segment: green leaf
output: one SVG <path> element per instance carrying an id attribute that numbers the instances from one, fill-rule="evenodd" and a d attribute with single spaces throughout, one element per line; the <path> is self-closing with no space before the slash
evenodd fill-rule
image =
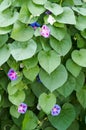
<path id="1" fill-rule="evenodd" d="M 49 26 L 50 30 L 50 34 L 55 38 L 60 41 L 65 37 L 66 29 L 64 28 L 58 28 L 53 26 Z"/>
<path id="2" fill-rule="evenodd" d="M 77 120 L 75 120 L 69 127 L 67 130 L 79 130 L 79 124 Z"/>
<path id="3" fill-rule="evenodd" d="M 31 1 L 28 1 L 28 8 L 32 15 L 34 16 L 38 16 L 44 12 L 45 10 L 45 8 L 43 6 L 35 4 Z"/>
<path id="4" fill-rule="evenodd" d="M 31 81 L 34 81 L 39 72 L 39 68 L 40 67 L 36 66 L 32 68 L 24 68 L 23 71 L 24 76 Z"/>
<path id="5" fill-rule="evenodd" d="M 81 89 L 80 91 L 76 93 L 77 98 L 81 105 L 85 108 L 86 108 L 86 89 Z"/>
<path id="6" fill-rule="evenodd" d="M 6 10 L 2 12 L 0 12 L 0 27 L 6 27 L 15 23 L 15 22 L 18 18 L 18 13 L 15 11 L 13 14 L 12 11 L 9 9 Z"/>
<path id="7" fill-rule="evenodd" d="M 11 83 L 9 83 L 7 89 L 9 95 L 12 95 L 16 93 L 18 89 L 16 88 L 18 87 L 12 86 L 11 87 Z"/>
<path id="8" fill-rule="evenodd" d="M 72 55 L 72 60 L 77 64 L 83 67 L 86 67 L 86 49 L 82 49 L 78 50 L 75 50 L 73 51 L 71 57 Z"/>
<path id="9" fill-rule="evenodd" d="M 50 74 L 51 73 L 60 65 L 61 60 L 60 56 L 54 51 L 52 50 L 47 52 L 43 51 L 40 51 L 38 55 L 39 64 L 40 64 L 43 69 Z"/>
<path id="10" fill-rule="evenodd" d="M 69 74 L 68 79 L 65 84 L 64 84 L 59 88 L 56 90 L 65 97 L 69 96 L 73 91 L 75 89 L 76 81 L 74 77 L 70 75 Z"/>
<path id="11" fill-rule="evenodd" d="M 33 57 L 22 61 L 24 66 L 27 68 L 29 68 L 29 69 L 34 67 L 38 64 L 38 60 L 36 56 L 33 56 Z"/>
<path id="12" fill-rule="evenodd" d="M 76 21 L 74 13 L 71 8 L 67 7 L 63 7 L 64 11 L 61 15 L 57 16 L 56 21 L 57 19 L 57 22 L 68 24 L 76 24 Z"/>
<path id="13" fill-rule="evenodd" d="M 72 46 L 72 43 L 69 35 L 67 34 L 66 34 L 63 40 L 59 41 L 56 39 L 52 37 L 50 37 L 50 44 L 51 46 L 59 55 L 64 56 L 68 53 Z"/>
<path id="14" fill-rule="evenodd" d="M 86 29 L 84 29 L 81 33 L 81 34 L 86 40 Z"/>
<path id="15" fill-rule="evenodd" d="M 6 43 L 8 39 L 8 35 L 0 35 L 0 47 L 1 47 Z"/>
<path id="16" fill-rule="evenodd" d="M 48 118 L 51 123 L 56 129 L 61 130 L 66 130 L 71 124 L 74 120 L 75 118 L 75 112 L 74 108 L 71 104 L 67 103 L 65 103 L 62 108 L 62 110 L 60 114 L 61 115 L 55 116 L 57 117 L 48 116 Z"/>
<path id="17" fill-rule="evenodd" d="M 81 70 L 81 67 L 79 66 L 70 59 L 68 59 L 66 63 L 66 67 L 71 74 L 76 77 L 78 76 Z"/>
<path id="18" fill-rule="evenodd" d="M 42 5 L 43 5 L 48 1 L 46 0 L 32 0 L 35 4 Z"/>
<path id="19" fill-rule="evenodd" d="M 47 95 L 46 93 L 42 93 L 39 98 L 39 105 L 46 114 L 49 114 L 51 110 L 55 104 L 56 103 L 56 99 L 55 95 L 51 93 Z"/>
<path id="20" fill-rule="evenodd" d="M 80 72 L 80 73 L 76 79 L 76 84 L 75 89 L 77 92 L 80 91 L 83 86 L 85 82 L 85 76 L 83 72 Z"/>
<path id="21" fill-rule="evenodd" d="M 41 69 L 41 70 L 39 74 L 41 81 L 47 89 L 48 89 L 52 92 L 56 89 L 62 86 L 67 80 L 67 75 L 68 77 L 67 72 L 64 66 L 62 65 L 60 65 L 57 69 L 50 74 L 50 75 Z"/>
<path id="22" fill-rule="evenodd" d="M 28 26 L 25 25 L 25 24 L 18 21 L 14 24 L 13 29 L 11 35 L 12 38 L 18 41 L 25 42 L 23 41 L 27 41 L 33 37 L 34 31 L 32 27 Z"/>
<path id="23" fill-rule="evenodd" d="M 19 130 L 19 128 L 15 125 L 13 125 L 10 130 Z"/>
<path id="24" fill-rule="evenodd" d="M 86 29 L 86 16 L 79 15 L 76 20 L 76 24 L 75 27 L 79 30 L 84 31 L 82 30 Z"/>
<path id="25" fill-rule="evenodd" d="M 30 58 L 35 54 L 37 47 L 37 46 L 34 40 L 30 39 L 32 40 L 30 40 L 26 42 L 18 42 L 16 41 L 9 45 L 11 53 L 15 60 L 18 61 L 24 60 Z"/>
<path id="26" fill-rule="evenodd" d="M 10 113 L 13 117 L 18 118 L 20 115 L 20 113 L 18 113 L 17 107 L 13 105 L 13 106 L 10 107 Z"/>
<path id="27" fill-rule="evenodd" d="M 23 102 L 25 99 L 25 94 L 23 90 L 22 91 L 18 91 L 14 94 L 13 95 L 9 95 L 9 97 L 8 97 L 10 101 L 11 102 L 15 105 L 19 106 L 21 102 Z"/>
<path id="28" fill-rule="evenodd" d="M 24 118 L 22 125 L 22 130 L 28 130 L 29 127 L 29 130 L 34 130 L 38 124 L 38 120 L 35 114 L 31 111 L 27 111 Z"/>
<path id="29" fill-rule="evenodd" d="M 47 10 L 51 11 L 54 15 L 58 15 L 62 13 L 63 12 L 63 8 L 58 4 L 49 2 L 50 1 L 47 1 L 44 6 Z"/>
<path id="30" fill-rule="evenodd" d="M 0 66 L 6 62 L 10 56 L 10 52 L 8 47 L 9 46 L 5 45 L 1 47 L 0 50 Z"/>
<path id="31" fill-rule="evenodd" d="M 12 26 L 9 26 L 5 27 L 0 27 L 0 35 L 6 34 L 10 32 L 11 32 L 12 28 Z"/>
<path id="32" fill-rule="evenodd" d="M 10 7 L 12 2 L 10 1 L 12 0 L 3 0 L 0 5 L 0 12 L 1 12 L 6 9 Z"/>
<path id="33" fill-rule="evenodd" d="M 84 16 L 86 16 L 86 8 L 80 7 L 72 7 L 73 10 L 80 14 Z"/>

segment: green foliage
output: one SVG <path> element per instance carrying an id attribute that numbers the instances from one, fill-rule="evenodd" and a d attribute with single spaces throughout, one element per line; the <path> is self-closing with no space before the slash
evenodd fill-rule
<path id="1" fill-rule="evenodd" d="M 86 17 L 86 0 L 24 0 L 0 0 L 0 130 L 63 130 L 86 130 L 86 79 Z M 59 115 L 53 116 L 51 112 L 52 110 L 56 111 L 56 108 L 52 109 L 56 103 L 60 105 L 61 111 Z M 27 104 L 27 108 L 26 113 L 23 114 L 18 112 L 18 108 L 21 103 Z M 8 71 L 12 68 L 15 72 L 13 76 L 17 75 L 17 79 L 11 80 L 9 77 L 12 73 L 9 76 Z M 49 29 L 50 33 L 49 37 L 45 38 L 41 33 L 41 31 L 47 35 L 48 34 L 46 30 L 47 29 L 43 30 L 42 25 L 46 25 Z"/>

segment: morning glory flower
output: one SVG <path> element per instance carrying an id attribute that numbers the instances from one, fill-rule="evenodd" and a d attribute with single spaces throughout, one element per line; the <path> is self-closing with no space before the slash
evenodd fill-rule
<path id="1" fill-rule="evenodd" d="M 48 10 L 44 13 L 48 15 L 52 14 L 52 12 Z"/>
<path id="2" fill-rule="evenodd" d="M 55 104 L 51 111 L 51 115 L 54 116 L 56 116 L 60 114 L 61 108 L 59 105 Z"/>
<path id="3" fill-rule="evenodd" d="M 18 108 L 18 112 L 24 114 L 25 113 L 27 109 L 27 105 L 25 103 L 21 103 Z"/>
<path id="4" fill-rule="evenodd" d="M 50 35 L 50 29 L 45 25 L 43 25 L 40 31 L 40 33 L 43 37 L 48 38 Z"/>
<path id="5" fill-rule="evenodd" d="M 54 22 L 55 22 L 57 21 L 53 18 L 55 17 L 52 17 L 50 14 L 47 20 L 47 22 L 51 24 L 52 26 Z"/>
<path id="6" fill-rule="evenodd" d="M 35 31 L 37 27 L 40 27 L 40 24 L 38 22 L 34 22 L 29 25 L 34 28 Z"/>
<path id="7" fill-rule="evenodd" d="M 11 69 L 7 72 L 9 73 L 7 74 L 10 80 L 16 80 L 18 77 L 16 71 L 13 70 L 15 69 Z"/>

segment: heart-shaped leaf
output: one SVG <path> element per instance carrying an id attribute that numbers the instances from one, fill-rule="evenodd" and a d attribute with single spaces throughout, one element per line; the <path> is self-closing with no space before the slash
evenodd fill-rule
<path id="1" fill-rule="evenodd" d="M 27 111 L 24 118 L 22 125 L 22 130 L 28 130 L 29 127 L 29 130 L 35 130 L 35 129 L 38 124 L 38 119 L 35 114 L 31 111 Z"/>
<path id="2" fill-rule="evenodd" d="M 10 107 L 10 113 L 13 117 L 18 118 L 20 115 L 20 113 L 18 113 L 17 107 L 13 105 L 13 106 Z"/>
<path id="3" fill-rule="evenodd" d="M 0 50 L 0 66 L 6 62 L 10 56 L 10 52 L 8 47 L 9 46 L 5 45 L 1 47 Z"/>
<path id="4" fill-rule="evenodd" d="M 83 67 L 86 67 L 86 49 L 82 49 L 78 50 L 74 50 L 72 53 L 72 60 L 77 64 Z"/>
<path id="5" fill-rule="evenodd" d="M 9 95 L 9 98 L 10 102 L 11 102 L 15 105 L 19 106 L 21 102 L 23 102 L 25 99 L 25 94 L 23 90 L 22 91 L 18 91 L 14 94 L 13 95 Z"/>
<path id="6" fill-rule="evenodd" d="M 50 34 L 55 38 L 60 41 L 65 37 L 66 32 L 65 28 L 58 28 L 54 26 L 49 25 L 51 26 L 49 26 L 50 30 Z"/>
<path id="7" fill-rule="evenodd" d="M 18 61 L 30 58 L 35 54 L 37 46 L 34 40 L 30 39 L 32 40 L 30 40 L 26 42 L 21 42 L 23 43 L 19 42 L 16 41 L 9 45 L 11 53 L 15 60 Z"/>
<path id="8" fill-rule="evenodd" d="M 71 8 L 67 7 L 63 7 L 64 10 L 62 14 L 58 16 L 57 16 L 56 20 L 61 23 L 70 24 L 76 24 L 76 21 L 74 13 Z"/>
<path id="9" fill-rule="evenodd" d="M 47 1 L 44 6 L 47 10 L 51 11 L 54 15 L 58 15 L 62 13 L 63 12 L 63 8 L 59 5 L 55 3 L 50 3 L 52 2 Z"/>
<path id="10" fill-rule="evenodd" d="M 67 80 L 68 75 L 66 70 L 64 66 L 62 65 L 60 65 L 57 69 L 50 74 L 50 75 L 43 70 L 41 69 L 40 73 L 39 74 L 41 81 L 45 86 L 45 87 L 51 91 L 51 92 L 60 87 L 64 84 Z"/>
<path id="11" fill-rule="evenodd" d="M 66 34 L 64 38 L 65 39 L 63 39 L 60 41 L 53 37 L 50 37 L 50 44 L 53 49 L 59 54 L 62 56 L 66 55 L 71 48 L 72 44 L 70 36 L 67 34 Z"/>
<path id="12" fill-rule="evenodd" d="M 77 98 L 82 106 L 85 108 L 86 108 L 86 89 L 81 89 L 80 91 L 76 93 Z M 86 86 L 85 85 L 85 87 L 86 87 Z"/>
<path id="13" fill-rule="evenodd" d="M 39 98 L 39 105 L 46 114 L 49 114 L 54 105 L 55 105 L 56 101 L 56 97 L 51 93 L 47 95 L 46 93 L 42 93 Z"/>
<path id="14" fill-rule="evenodd" d="M 23 41 L 27 41 L 33 37 L 34 31 L 32 27 L 29 26 L 25 26 L 27 25 L 18 21 L 14 24 L 13 29 L 11 35 L 12 38 L 18 41 L 25 42 Z"/>
<path id="15" fill-rule="evenodd" d="M 45 8 L 41 5 L 34 4 L 33 2 L 29 0 L 28 3 L 28 8 L 32 15 L 34 16 L 38 16 L 45 11 Z"/>
<path id="16" fill-rule="evenodd" d="M 38 55 L 38 59 L 40 64 L 44 70 L 50 74 L 52 72 L 60 65 L 61 59 L 59 55 L 54 51 L 50 51 L 46 52 L 44 51 L 40 51 L 40 53 Z"/>
<path id="17" fill-rule="evenodd" d="M 75 112 L 74 108 L 71 104 L 67 103 L 63 105 L 61 112 L 58 116 L 52 117 L 53 116 L 48 116 L 48 118 L 51 123 L 56 129 L 61 130 L 67 130 L 67 129 L 71 124 L 74 120 L 75 118 Z"/>
<path id="18" fill-rule="evenodd" d="M 6 9 L 10 7 L 11 5 L 11 0 L 3 0 L 0 5 L 0 12 L 1 12 Z"/>

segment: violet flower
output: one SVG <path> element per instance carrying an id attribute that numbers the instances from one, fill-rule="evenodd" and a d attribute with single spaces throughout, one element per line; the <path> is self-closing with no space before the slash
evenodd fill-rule
<path id="1" fill-rule="evenodd" d="M 60 114 L 61 108 L 59 105 L 55 104 L 51 111 L 51 115 L 54 116 L 56 116 Z"/>
<path id="2" fill-rule="evenodd" d="M 29 25 L 34 28 L 35 31 L 37 27 L 40 27 L 40 24 L 38 22 L 34 22 L 30 24 Z"/>
<path id="3" fill-rule="evenodd" d="M 11 81 L 12 80 L 16 80 L 18 78 L 17 73 L 13 70 L 15 69 L 11 69 L 7 72 L 9 73 L 7 74 Z"/>
<path id="4" fill-rule="evenodd" d="M 24 114 L 25 113 L 27 109 L 27 105 L 25 103 L 21 103 L 18 108 L 18 112 Z"/>
<path id="5" fill-rule="evenodd" d="M 45 25 L 43 25 L 41 29 L 40 33 L 43 37 L 48 38 L 50 35 L 50 29 Z"/>
<path id="6" fill-rule="evenodd" d="M 48 10 L 44 13 L 48 15 L 52 14 L 52 12 Z"/>

